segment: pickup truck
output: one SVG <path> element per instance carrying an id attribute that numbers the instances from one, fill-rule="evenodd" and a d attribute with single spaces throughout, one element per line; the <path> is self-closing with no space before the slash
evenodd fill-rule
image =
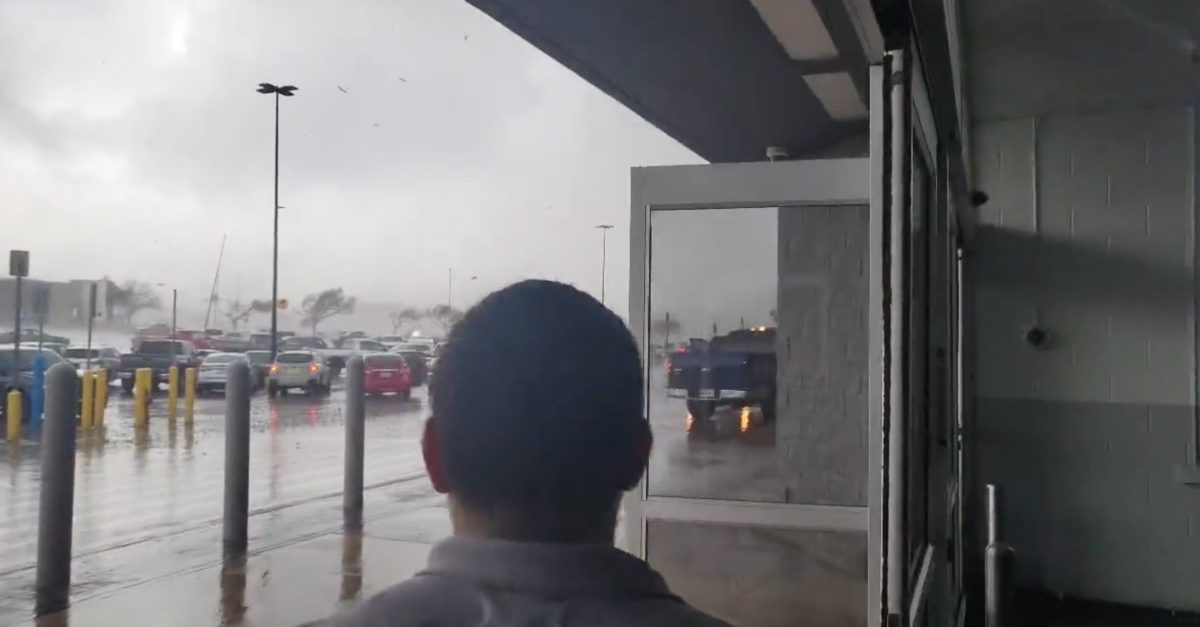
<path id="1" fill-rule="evenodd" d="M 180 369 L 200 366 L 196 348 L 191 342 L 182 340 L 158 339 L 144 339 L 138 343 L 137 348 L 132 352 L 121 355 L 117 368 L 123 389 L 127 392 L 133 392 L 135 371 L 141 368 L 150 368 L 152 372 L 152 385 L 156 388 L 158 384 L 166 381 L 168 369 L 173 365 L 177 365 Z"/>
<path id="2" fill-rule="evenodd" d="M 761 327 L 756 329 L 742 329 L 708 340 L 692 339 L 688 346 L 670 354 L 666 365 L 668 396 L 686 399 L 688 412 L 692 416 L 691 431 L 704 432 L 711 428 L 711 421 L 718 407 L 739 407 L 758 406 L 766 422 L 774 421 L 776 405 L 776 365 L 775 330 Z"/>

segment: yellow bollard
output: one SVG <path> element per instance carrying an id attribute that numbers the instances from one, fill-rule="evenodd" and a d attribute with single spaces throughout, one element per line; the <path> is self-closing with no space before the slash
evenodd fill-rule
<path id="1" fill-rule="evenodd" d="M 16 441 L 20 439 L 21 435 L 21 423 L 23 416 L 23 402 L 22 393 L 18 390 L 11 390 L 8 394 L 6 399 L 7 437 L 8 441 Z"/>
<path id="2" fill-rule="evenodd" d="M 135 419 L 134 423 L 135 427 L 145 427 L 148 423 L 152 376 L 152 371 L 147 368 L 140 368 L 135 372 L 134 391 Z"/>
<path id="3" fill-rule="evenodd" d="M 185 403 L 185 420 L 192 421 L 194 417 L 194 408 L 196 392 L 196 386 L 197 370 L 193 367 L 188 367 L 185 371 L 184 393 Z"/>
<path id="4" fill-rule="evenodd" d="M 179 383 L 179 373 L 178 366 L 173 365 L 168 368 L 168 399 L 167 410 L 168 418 L 173 419 L 177 416 Z"/>
<path id="5" fill-rule="evenodd" d="M 100 368 L 95 373 L 95 387 L 93 418 L 94 426 L 99 427 L 103 426 L 108 396 L 109 387 L 106 369 Z"/>
<path id="6" fill-rule="evenodd" d="M 81 385 L 81 403 L 80 412 L 81 428 L 88 430 L 93 426 L 94 409 L 95 373 L 91 371 L 85 371 L 82 376 Z"/>

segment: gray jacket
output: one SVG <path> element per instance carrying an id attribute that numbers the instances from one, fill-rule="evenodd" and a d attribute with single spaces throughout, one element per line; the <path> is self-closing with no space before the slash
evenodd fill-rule
<path id="1" fill-rule="evenodd" d="M 725 623 L 695 610 L 670 592 L 662 578 L 647 563 L 611 546 L 538 544 L 455 537 L 437 544 L 431 552 L 427 568 L 409 580 L 392 587 L 340 615 L 328 619 L 323 625 L 368 627 L 730 627 Z"/>

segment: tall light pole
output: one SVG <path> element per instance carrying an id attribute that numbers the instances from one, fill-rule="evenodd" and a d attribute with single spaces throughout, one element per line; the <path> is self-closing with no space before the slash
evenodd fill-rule
<path id="1" fill-rule="evenodd" d="M 271 325 L 270 349 L 273 360 L 277 352 L 277 315 L 279 299 L 278 294 L 278 255 L 279 205 L 279 104 L 280 96 L 292 97 L 297 89 L 294 85 L 286 85 L 281 87 L 268 83 L 259 83 L 258 93 L 275 95 L 275 130 L 274 153 L 274 191 L 273 214 L 273 239 Z"/>
<path id="2" fill-rule="evenodd" d="M 177 340 L 177 312 L 178 292 L 177 288 L 172 287 L 171 333 L 170 337 L 171 341 L 171 354 L 172 362 L 176 361 L 175 360 L 177 348 L 176 346 Z M 156 286 L 161 287 L 169 287 L 164 283 L 157 283 Z"/>
<path id="3" fill-rule="evenodd" d="M 606 294 L 606 268 L 607 246 L 607 234 L 608 230 L 612 229 L 614 225 L 608 224 L 595 225 L 595 229 L 600 229 L 602 233 L 602 265 L 601 288 L 601 301 L 604 305 Z"/>

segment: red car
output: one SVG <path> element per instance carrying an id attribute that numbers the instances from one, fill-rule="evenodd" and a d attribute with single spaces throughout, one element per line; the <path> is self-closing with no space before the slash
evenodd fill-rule
<path id="1" fill-rule="evenodd" d="M 367 394 L 375 394 L 394 393 L 399 399 L 407 401 L 411 398 L 412 378 L 410 369 L 401 355 L 386 353 L 373 353 L 364 356 L 364 389 Z"/>

